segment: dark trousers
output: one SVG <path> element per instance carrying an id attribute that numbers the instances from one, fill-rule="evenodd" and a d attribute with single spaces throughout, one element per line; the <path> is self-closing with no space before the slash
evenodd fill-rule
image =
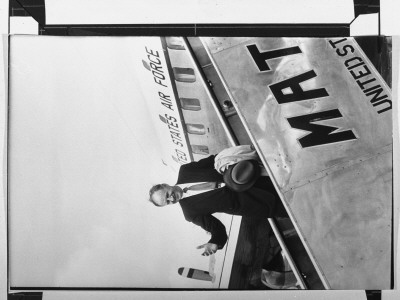
<path id="1" fill-rule="evenodd" d="M 274 215 L 278 217 L 288 217 L 288 215 L 277 192 L 274 186 L 270 177 L 268 176 L 260 176 L 260 177 L 255 183 L 253 186 L 267 191 L 271 193 L 275 197 L 276 203 L 276 209 Z"/>

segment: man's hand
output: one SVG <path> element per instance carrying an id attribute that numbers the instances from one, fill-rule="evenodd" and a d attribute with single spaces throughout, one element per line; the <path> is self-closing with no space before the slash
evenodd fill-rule
<path id="1" fill-rule="evenodd" d="M 218 248 L 219 247 L 215 244 L 211 243 L 208 243 L 201 245 L 196 248 L 196 249 L 200 249 L 204 248 L 204 252 L 201 254 L 204 256 L 208 256 L 213 254 L 217 252 Z"/>

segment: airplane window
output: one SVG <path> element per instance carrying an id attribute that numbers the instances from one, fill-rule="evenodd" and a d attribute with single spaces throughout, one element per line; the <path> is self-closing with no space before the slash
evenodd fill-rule
<path id="1" fill-rule="evenodd" d="M 184 68 L 174 67 L 173 70 L 175 78 L 176 81 L 183 82 L 195 82 L 196 80 L 195 73 L 194 75 L 194 70 L 191 68 Z"/>
<path id="2" fill-rule="evenodd" d="M 209 154 L 209 150 L 207 146 L 201 145 L 191 145 L 192 152 L 195 154 L 201 154 L 205 155 Z"/>
<path id="3" fill-rule="evenodd" d="M 188 110 L 197 111 L 201 110 L 200 102 L 199 99 L 193 98 L 180 98 L 181 108 L 185 110 Z"/>
<path id="4" fill-rule="evenodd" d="M 183 42 L 181 38 L 179 37 L 166 37 L 167 46 L 169 49 L 178 50 L 184 50 L 185 48 L 183 44 Z"/>
<path id="5" fill-rule="evenodd" d="M 204 125 L 200 124 L 186 124 L 187 132 L 191 134 L 204 135 L 206 133 Z"/>

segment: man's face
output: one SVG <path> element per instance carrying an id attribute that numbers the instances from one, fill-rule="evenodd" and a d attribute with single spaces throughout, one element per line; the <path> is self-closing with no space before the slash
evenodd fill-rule
<path id="1" fill-rule="evenodd" d="M 170 205 L 176 203 L 182 198 L 183 192 L 181 188 L 177 186 L 174 186 L 164 185 L 164 188 L 157 191 L 153 193 L 152 197 L 153 201 L 157 203 L 160 206 Z"/>

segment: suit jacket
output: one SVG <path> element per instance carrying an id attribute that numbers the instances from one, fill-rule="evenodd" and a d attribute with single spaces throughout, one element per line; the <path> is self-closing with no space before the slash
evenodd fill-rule
<path id="1" fill-rule="evenodd" d="M 200 226 L 205 230 L 211 233 L 211 238 L 208 243 L 217 244 L 219 249 L 223 248 L 227 240 L 227 236 L 225 226 L 216 218 L 211 214 L 219 212 L 236 215 L 258 218 L 266 218 L 279 215 L 284 215 L 284 209 L 277 207 L 280 201 L 271 182 L 268 177 L 260 177 L 253 187 L 244 192 L 238 193 L 230 190 L 227 186 L 184 198 L 179 201 L 186 220 Z M 192 162 L 181 166 L 179 172 L 178 179 L 176 184 L 180 184 L 202 182 L 223 182 L 223 177 L 214 168 L 214 154 L 197 162 Z"/>

